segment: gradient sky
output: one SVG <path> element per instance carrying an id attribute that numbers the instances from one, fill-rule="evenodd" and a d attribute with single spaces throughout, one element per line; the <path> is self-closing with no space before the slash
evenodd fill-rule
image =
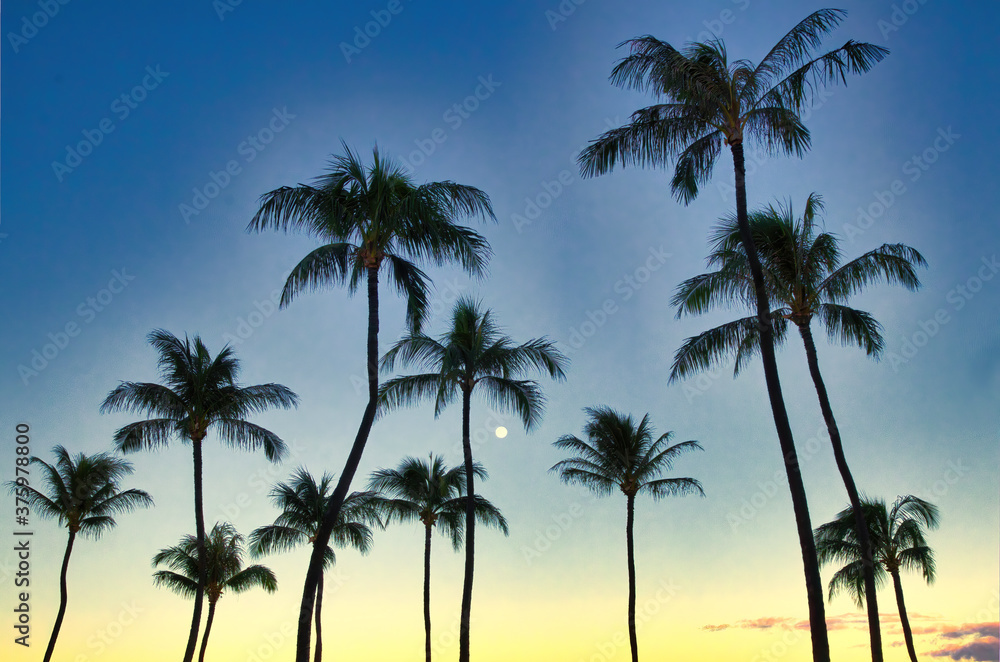
<path id="1" fill-rule="evenodd" d="M 574 162 L 579 148 L 653 99 L 613 87 L 607 79 L 625 39 L 648 33 L 675 44 L 721 35 L 733 58 L 757 59 L 813 8 L 788 0 L 713 0 L 702 2 L 361 2 L 31 2 L 2 3 L 2 211 L 0 246 L 5 337 L 0 349 L 0 461 L 5 481 L 13 477 L 15 424 L 31 426 L 31 450 L 50 462 L 52 445 L 89 453 L 110 449 L 111 434 L 131 417 L 98 414 L 99 402 L 121 380 L 154 381 L 156 355 L 144 340 L 151 328 L 201 335 L 213 353 L 231 341 L 244 365 L 243 383 L 282 382 L 302 396 L 300 408 L 254 418 L 283 437 L 293 451 L 282 465 L 206 442 L 206 519 L 230 519 L 244 534 L 275 518 L 266 491 L 300 465 L 339 473 L 363 409 L 365 300 L 338 290 L 307 295 L 278 312 L 268 300 L 314 243 L 303 236 L 245 233 L 261 193 L 318 176 L 343 139 L 369 159 L 373 145 L 410 165 L 416 182 L 448 179 L 479 187 L 491 197 L 499 223 L 480 227 L 495 251 L 487 280 L 471 281 L 454 268 L 429 270 L 436 284 L 430 333 L 438 333 L 457 294 L 479 296 L 515 340 L 547 335 L 572 357 L 566 383 L 543 383 L 549 403 L 543 424 L 531 434 L 477 400 L 472 415 L 475 455 L 492 474 L 479 491 L 507 513 L 510 538 L 486 530 L 479 538 L 472 626 L 475 659 L 627 660 L 624 498 L 596 499 L 546 472 L 561 456 L 550 442 L 582 429 L 584 406 L 603 404 L 651 418 L 657 430 L 700 441 L 706 451 L 679 458 L 673 474 L 701 479 L 708 497 L 637 502 L 636 529 L 640 652 L 645 659 L 810 660 L 804 583 L 789 497 L 759 365 L 733 381 L 729 369 L 668 387 L 671 356 L 685 338 L 733 317 L 735 311 L 676 321 L 668 301 L 677 283 L 704 270 L 708 229 L 733 207 L 731 160 L 724 153 L 711 184 L 686 208 L 671 199 L 665 171 L 628 169 L 583 181 Z M 847 1 L 848 19 L 824 44 L 832 49 L 850 38 L 887 45 L 893 53 L 868 74 L 835 88 L 805 114 L 813 145 L 806 158 L 768 158 L 747 147 L 750 206 L 823 194 L 827 229 L 840 235 L 848 258 L 890 241 L 920 249 L 930 263 L 918 293 L 880 286 L 854 300 L 885 326 L 886 358 L 874 363 L 858 350 L 820 343 L 819 356 L 856 481 L 864 492 L 889 500 L 910 492 L 939 505 L 943 524 L 929 538 L 938 556 L 938 582 L 929 587 L 913 574 L 903 580 L 920 656 L 997 661 L 999 527 L 997 402 L 1000 397 L 1000 281 L 994 271 L 1000 248 L 993 177 L 1000 127 L 990 114 L 1000 103 L 996 48 L 996 2 Z M 120 517 L 118 527 L 99 541 L 80 540 L 70 565 L 70 600 L 55 659 L 71 661 L 177 660 L 186 640 L 191 603 L 151 584 L 151 555 L 193 530 L 190 447 L 177 444 L 160 453 L 132 455 L 136 473 L 126 484 L 150 491 L 157 506 Z M 422 660 L 420 526 L 378 531 L 370 556 L 344 550 L 327 581 L 325 650 L 336 659 Z M 222 597 L 208 652 L 216 660 L 288 659 L 308 551 L 267 558 L 281 584 L 277 594 Z M 39 660 L 55 615 L 65 530 L 35 517 L 31 574 L 31 650 L 13 644 L 13 500 L 2 494 L 3 658 Z M 815 527 L 847 505 L 799 344 L 781 350 L 779 363 Z M 461 462 L 459 413 L 422 407 L 388 415 L 375 426 L 358 475 L 434 451 Z M 437 657 L 456 655 L 462 557 L 435 538 L 431 588 Z M 835 660 L 869 660 L 863 616 L 846 596 L 827 604 Z M 879 594 L 888 662 L 906 660 L 891 590 Z M 403 333 L 403 304 L 386 292 L 381 310 L 383 350 Z M 218 196 L 197 200 L 214 178 Z"/>

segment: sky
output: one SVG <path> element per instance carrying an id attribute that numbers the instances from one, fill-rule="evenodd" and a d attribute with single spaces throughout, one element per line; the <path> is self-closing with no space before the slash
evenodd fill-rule
<path id="1" fill-rule="evenodd" d="M 596 498 L 547 471 L 563 457 L 551 444 L 563 434 L 581 434 L 587 406 L 610 405 L 705 448 L 679 458 L 669 475 L 700 479 L 707 496 L 637 502 L 636 531 L 639 654 L 648 659 L 810 660 L 805 591 L 791 504 L 759 364 L 734 379 L 728 366 L 681 383 L 666 383 L 674 352 L 686 338 L 741 314 L 735 309 L 677 321 L 669 302 L 678 283 L 705 270 L 708 230 L 734 207 L 731 159 L 723 153 L 711 181 L 687 207 L 670 197 L 668 170 L 625 168 L 594 179 L 581 178 L 575 156 L 588 142 L 656 99 L 609 83 L 623 40 L 649 33 L 674 45 L 719 36 L 733 58 L 756 60 L 813 8 L 788 0 L 707 0 L 699 3 L 578 0 L 500 3 L 179 1 L 170 3 L 5 1 L 0 9 L 0 295 L 6 320 L 0 352 L 0 458 L 4 480 L 14 479 L 17 425 L 27 426 L 31 453 L 51 462 L 53 445 L 88 454 L 111 450 L 112 434 L 133 418 L 97 410 L 119 381 L 157 381 L 156 356 L 145 337 L 155 328 L 201 337 L 214 353 L 229 342 L 243 364 L 243 384 L 282 383 L 302 398 L 297 410 L 268 412 L 252 419 L 283 437 L 291 452 L 281 465 L 206 440 L 205 519 L 230 521 L 244 534 L 275 519 L 267 491 L 299 466 L 339 474 L 364 408 L 365 298 L 336 289 L 305 295 L 279 311 L 273 301 L 292 267 L 318 244 L 304 235 L 245 232 L 262 193 L 312 180 L 347 143 L 368 161 L 374 147 L 407 166 L 415 182 L 453 180 L 488 193 L 498 222 L 474 224 L 494 248 L 487 278 L 471 279 L 453 267 L 427 268 L 435 286 L 428 332 L 439 334 L 458 295 L 476 296 L 515 340 L 547 336 L 571 358 L 565 382 L 541 381 L 548 402 L 542 424 L 528 434 L 511 415 L 474 399 L 471 420 L 475 456 L 491 474 L 478 490 L 506 513 L 511 535 L 485 530 L 478 537 L 471 645 L 476 660 L 543 659 L 571 662 L 627 659 L 624 496 Z M 937 582 L 906 574 L 902 583 L 921 658 L 997 661 L 1000 526 L 997 402 L 1000 398 L 1000 239 L 991 177 L 1000 127 L 982 114 L 1000 103 L 995 47 L 997 3 L 847 0 L 848 17 L 822 44 L 830 50 L 853 38 L 892 50 L 871 72 L 828 90 L 802 114 L 813 142 L 804 158 L 767 156 L 747 145 L 749 206 L 790 200 L 798 211 L 811 191 L 824 196 L 826 229 L 838 235 L 848 258 L 887 243 L 907 243 L 928 259 L 919 292 L 878 285 L 852 301 L 883 323 L 886 349 L 881 362 L 817 337 L 819 358 L 856 482 L 864 493 L 888 500 L 911 493 L 940 507 L 941 527 L 927 534 L 937 556 Z M 79 539 L 70 562 L 68 608 L 54 659 L 72 661 L 176 660 L 183 654 L 191 602 L 152 585 L 151 556 L 194 530 L 190 446 L 174 442 L 162 452 L 129 455 L 136 472 L 123 484 L 149 491 L 156 507 L 127 514 L 101 540 Z M 371 554 L 342 549 L 326 580 L 324 651 L 337 659 L 422 660 L 421 527 L 395 525 L 376 533 Z M 32 515 L 27 529 L 15 523 L 13 498 L 0 494 L 3 658 L 39 660 L 55 616 L 66 530 Z M 278 575 L 278 592 L 222 596 L 209 645 L 209 658 L 240 661 L 292 659 L 295 621 L 309 551 L 302 549 L 262 560 Z M 800 345 L 789 341 L 777 359 L 815 527 L 847 505 Z M 422 406 L 389 414 L 375 423 L 353 489 L 374 469 L 433 452 L 460 463 L 460 412 Z M 436 536 L 432 562 L 433 647 L 438 658 L 456 655 L 463 558 Z M 869 660 L 864 615 L 843 595 L 826 604 L 834 660 Z M 18 531 L 30 530 L 30 649 L 14 643 Z M 879 592 L 887 662 L 907 660 L 892 590 Z M 404 333 L 404 304 L 383 289 L 380 341 L 383 350 Z"/>

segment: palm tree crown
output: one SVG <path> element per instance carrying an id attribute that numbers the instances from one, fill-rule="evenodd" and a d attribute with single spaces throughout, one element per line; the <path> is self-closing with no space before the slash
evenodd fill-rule
<path id="1" fill-rule="evenodd" d="M 925 529 L 936 529 L 940 521 L 937 506 L 914 496 L 909 495 L 898 498 L 889 509 L 884 500 L 862 496 L 862 505 L 869 528 L 876 564 L 876 584 L 883 586 L 887 577 L 906 570 L 919 572 L 928 584 L 934 583 L 936 568 L 934 555 L 925 538 Z M 829 584 L 829 599 L 841 592 L 847 592 L 859 606 L 864 600 L 864 585 L 861 580 L 860 563 L 860 551 L 853 523 L 853 511 L 848 507 L 836 515 L 835 520 L 816 528 L 817 550 L 821 563 L 841 563 L 846 564 L 835 573 Z"/>
<path id="2" fill-rule="evenodd" d="M 590 419 L 583 429 L 588 440 L 583 440 L 573 435 L 566 435 L 553 443 L 557 448 L 573 452 L 576 456 L 559 462 L 549 470 L 559 473 L 562 482 L 582 484 L 600 496 L 610 495 L 617 487 L 625 496 L 648 495 L 656 500 L 668 496 L 696 493 L 705 496 L 700 482 L 690 478 L 658 478 L 663 472 L 670 469 L 676 456 L 692 450 L 703 450 L 698 441 L 687 441 L 668 446 L 673 433 L 667 432 L 655 438 L 647 413 L 637 424 L 631 415 L 624 415 L 606 406 L 584 408 Z"/>
<path id="3" fill-rule="evenodd" d="M 394 519 L 400 522 L 418 520 L 426 527 L 436 527 L 441 534 L 447 536 L 456 550 L 460 549 L 462 544 L 466 498 L 464 466 L 449 468 L 445 465 L 443 458 L 432 453 L 427 460 L 406 456 L 395 469 L 378 469 L 371 474 L 368 487 L 381 496 L 377 503 L 389 522 Z M 476 494 L 476 518 L 480 523 L 497 528 L 507 535 L 509 531 L 505 517 L 491 502 Z M 472 465 L 474 474 L 479 479 L 489 478 L 486 470 L 478 461 Z"/>
<path id="4" fill-rule="evenodd" d="M 730 62 L 725 44 L 719 40 L 688 44 L 682 51 L 650 35 L 627 40 L 618 46 L 628 46 L 631 52 L 616 65 L 609 79 L 616 86 L 651 92 L 666 101 L 634 112 L 628 125 L 607 131 L 580 154 L 579 162 L 586 177 L 610 172 L 615 165 L 664 166 L 677 157 L 671 187 L 675 198 L 689 204 L 697 195 L 699 186 L 708 181 L 723 145 L 742 145 L 745 140 L 756 140 L 767 153 L 781 152 L 803 156 L 810 146 L 810 133 L 797 116 L 821 86 L 845 81 L 847 73 L 863 74 L 888 54 L 887 48 L 848 40 L 842 47 L 819 56 L 813 55 L 825 35 L 837 27 L 847 12 L 836 9 L 822 9 L 808 16 L 784 36 L 757 65 L 743 59 Z"/>
<path id="5" fill-rule="evenodd" d="M 454 306 L 450 329 L 436 340 L 423 334 L 410 334 L 399 341 L 382 357 L 381 366 L 384 371 L 392 371 L 398 362 L 405 365 L 413 364 L 432 372 L 390 379 L 379 389 L 379 408 L 389 410 L 427 398 L 434 398 L 436 416 L 462 393 L 471 393 L 475 387 L 481 385 L 488 402 L 494 407 L 515 412 L 529 431 L 540 422 L 544 407 L 544 396 L 535 380 L 518 379 L 531 370 L 542 372 L 555 379 L 564 379 L 566 359 L 547 338 L 533 339 L 517 346 L 496 324 L 490 310 L 483 311 L 480 303 L 467 296 L 461 296 Z"/>
<path id="6" fill-rule="evenodd" d="M 286 452 L 285 444 L 277 435 L 244 419 L 250 415 L 262 412 L 271 407 L 291 408 L 298 405 L 298 397 L 285 386 L 273 383 L 246 387 L 237 384 L 241 364 L 228 344 L 214 358 L 199 336 L 182 340 L 165 330 L 159 329 L 148 334 L 149 343 L 159 352 L 158 365 L 163 384 L 123 382 L 108 395 L 101 406 L 102 413 L 122 411 L 156 417 L 123 426 L 115 433 L 114 442 L 119 451 L 127 453 L 142 450 L 155 450 L 167 444 L 173 435 L 183 441 L 201 442 L 212 427 L 216 431 L 225 445 L 245 450 L 263 450 L 269 460 L 279 462 Z"/>
<path id="7" fill-rule="evenodd" d="M 284 308 L 300 293 L 332 284 L 345 285 L 353 295 L 370 269 L 377 271 L 387 263 L 392 284 L 407 300 L 407 321 L 411 330 L 419 331 L 427 313 L 429 284 L 427 276 L 411 259 L 427 260 L 437 265 L 455 261 L 471 274 L 481 275 L 492 252 L 484 238 L 469 228 L 457 225 L 456 220 L 464 215 L 496 220 L 488 195 L 476 188 L 447 181 L 416 185 L 397 162 L 382 156 L 376 146 L 370 166 L 343 142 L 344 154 L 331 157 L 329 170 L 311 183 L 276 189 L 262 196 L 260 208 L 247 228 L 250 232 L 268 229 L 302 232 L 325 242 L 299 262 L 286 281 L 280 304 Z"/>
<path id="8" fill-rule="evenodd" d="M 750 214 L 750 226 L 762 265 L 776 344 L 786 341 L 789 322 L 804 330 L 817 318 L 832 340 L 861 347 L 870 357 L 879 358 L 884 345 L 881 325 L 869 313 L 846 306 L 850 297 L 879 282 L 901 286 L 912 292 L 921 286 L 915 268 L 927 263 L 918 251 L 904 244 L 885 244 L 843 264 L 843 253 L 836 235 L 818 229 L 819 213 L 824 209 L 821 197 L 814 193 L 807 198 L 801 218 L 796 219 L 791 204 L 765 207 Z M 736 217 L 730 215 L 714 229 L 708 264 L 717 270 L 683 281 L 672 299 L 678 318 L 687 314 L 702 314 L 713 308 L 737 303 L 754 309 L 755 296 L 745 251 L 740 240 Z M 672 381 L 711 367 L 728 356 L 736 356 L 734 373 L 738 374 L 761 349 L 756 317 L 747 317 L 721 326 L 687 340 L 676 355 L 671 374 Z"/>
<path id="9" fill-rule="evenodd" d="M 8 488 L 29 501 L 34 513 L 42 517 L 55 519 L 72 533 L 98 538 L 116 525 L 115 515 L 129 512 L 135 508 L 153 506 L 153 500 L 145 491 L 134 489 L 120 490 L 121 477 L 132 474 L 134 469 L 130 462 L 106 453 L 100 453 L 88 456 L 82 453 L 73 456 L 60 444 L 51 449 L 56 458 L 55 466 L 33 456 L 30 462 L 40 465 L 47 494 L 32 487 L 8 483 Z"/>
<path id="10" fill-rule="evenodd" d="M 318 481 L 304 468 L 299 468 L 292 475 L 289 481 L 276 484 L 269 495 L 273 503 L 281 512 L 273 524 L 257 528 L 249 535 L 250 551 L 254 557 L 292 549 L 304 543 L 313 543 L 329 501 L 334 476 L 325 472 Z M 331 545 L 327 545 L 324 556 L 324 570 L 330 567 L 337 561 L 333 547 L 352 547 L 363 553 L 370 551 L 373 539 L 372 524 L 382 526 L 373 500 L 375 496 L 372 492 L 354 492 L 347 497 L 338 516 L 338 521 L 331 533 Z"/>

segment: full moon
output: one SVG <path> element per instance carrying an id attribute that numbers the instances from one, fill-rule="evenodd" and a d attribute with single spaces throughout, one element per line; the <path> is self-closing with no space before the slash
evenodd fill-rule
<path id="1" fill-rule="evenodd" d="M 506 437 L 508 432 L 506 428 L 502 426 L 501 426 L 497 428 L 496 427 L 495 433 L 498 438 L 504 438 Z"/>

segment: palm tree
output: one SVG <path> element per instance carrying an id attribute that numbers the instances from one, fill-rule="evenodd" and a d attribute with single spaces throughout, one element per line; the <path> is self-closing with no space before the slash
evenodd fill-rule
<path id="1" fill-rule="evenodd" d="M 100 407 L 102 412 L 122 411 L 135 414 L 144 414 L 153 418 L 125 425 L 116 432 L 113 441 L 120 452 L 127 453 L 142 450 L 156 450 L 167 445 L 172 437 L 192 444 L 194 463 L 194 495 L 196 534 L 199 551 L 204 543 L 205 533 L 202 481 L 202 443 L 210 429 L 215 429 L 225 445 L 243 450 L 263 450 L 268 461 L 279 462 L 286 452 L 285 443 L 273 432 L 244 420 L 250 415 L 274 407 L 289 408 L 297 406 L 298 397 L 285 386 L 271 383 L 253 386 L 242 386 L 237 383 L 241 364 L 227 344 L 214 358 L 199 337 L 180 339 L 165 330 L 159 329 L 149 333 L 148 340 L 158 353 L 158 367 L 163 384 L 153 383 L 123 382 L 108 395 Z M 183 662 L 193 661 L 200 623 L 206 576 L 201 572 L 196 592 L 193 616 Z M 205 556 L 198 553 L 199 562 Z"/>
<path id="2" fill-rule="evenodd" d="M 884 500 L 862 497 L 861 502 L 874 554 L 876 587 L 884 584 L 887 573 L 891 576 L 907 650 L 912 662 L 917 662 L 911 630 L 907 616 L 900 577 L 900 570 L 916 570 L 921 572 L 926 582 L 931 585 L 935 578 L 935 561 L 933 552 L 925 540 L 924 528 L 937 528 L 939 519 L 937 506 L 911 495 L 898 497 L 889 511 Z M 837 514 L 835 520 L 816 528 L 815 537 L 820 564 L 831 562 L 846 564 L 832 576 L 829 586 L 830 600 L 840 591 L 848 592 L 861 608 L 867 589 L 863 576 L 864 552 L 856 533 L 854 508 L 850 506 Z"/>
<path id="3" fill-rule="evenodd" d="M 864 576 L 869 627 L 876 630 L 872 645 L 881 650 L 873 561 L 863 511 L 819 366 L 811 325 L 817 318 L 831 339 L 862 347 L 870 357 L 879 358 L 884 344 L 880 325 L 869 313 L 846 306 L 850 296 L 879 281 L 901 285 L 911 291 L 921 286 L 914 267 L 927 265 L 921 254 L 905 244 L 886 244 L 841 265 L 842 253 L 836 235 L 817 231 L 818 214 L 824 209 L 821 197 L 814 193 L 807 198 L 801 219 L 795 219 L 791 204 L 768 207 L 750 214 L 751 232 L 759 252 L 769 299 L 776 343 L 784 343 L 789 321 L 796 326 L 804 345 L 809 369 L 829 434 L 835 458 L 853 510 L 857 535 L 865 554 Z M 732 304 L 734 300 L 751 307 L 754 295 L 746 255 L 741 244 L 736 219 L 731 216 L 715 229 L 713 250 L 707 261 L 718 270 L 691 278 L 680 285 L 672 303 L 678 307 L 678 316 L 702 313 L 715 306 Z M 731 355 L 736 355 L 736 374 L 759 349 L 760 339 L 753 316 L 715 328 L 685 341 L 675 358 L 670 380 L 680 378 Z"/>
<path id="4" fill-rule="evenodd" d="M 667 432 L 654 439 L 654 432 L 647 413 L 637 424 L 631 415 L 624 415 L 606 406 L 584 408 L 590 419 L 584 428 L 585 441 L 573 435 L 563 435 L 554 444 L 558 449 L 571 451 L 574 456 L 556 463 L 549 471 L 558 471 L 562 482 L 582 484 L 599 496 L 608 496 L 617 488 L 626 495 L 626 534 L 628 581 L 628 609 L 627 614 L 632 662 L 638 661 L 635 615 L 636 586 L 634 554 L 634 505 L 637 494 L 647 494 L 655 500 L 668 496 L 695 494 L 705 495 L 700 482 L 692 478 L 660 478 L 663 472 L 670 469 L 676 457 L 691 450 L 704 450 L 697 441 L 687 441 L 668 446 L 673 433 Z"/>
<path id="5" fill-rule="evenodd" d="M 262 564 L 243 567 L 244 537 L 236 531 L 231 523 L 215 523 L 201 546 L 196 536 L 186 535 L 178 545 L 161 550 L 152 559 L 153 566 L 165 565 L 169 570 L 159 570 L 154 573 L 154 585 L 163 586 L 185 597 L 197 597 L 200 580 L 201 567 L 205 569 L 205 591 L 208 597 L 209 609 L 199 654 L 199 662 L 203 662 L 214 618 L 217 602 L 224 592 L 241 593 L 257 586 L 272 594 L 278 587 L 274 572 Z"/>
<path id="6" fill-rule="evenodd" d="M 544 337 L 516 345 L 495 323 L 490 309 L 483 311 L 480 304 L 469 297 L 461 296 L 454 306 L 450 329 L 436 340 L 421 333 L 412 333 L 398 341 L 382 358 L 382 369 L 392 371 L 398 363 L 417 366 L 429 372 L 415 375 L 396 377 L 386 382 L 379 391 L 379 407 L 389 411 L 403 405 L 412 405 L 430 396 L 435 402 L 435 417 L 460 395 L 462 403 L 462 436 L 466 489 L 465 531 L 466 545 L 465 573 L 460 624 L 460 662 L 468 662 L 475 538 L 474 533 L 476 507 L 474 481 L 475 472 L 470 437 L 471 396 L 477 385 L 493 407 L 517 413 L 527 430 L 531 430 L 540 422 L 544 406 L 544 397 L 536 381 L 519 378 L 531 371 L 538 371 L 560 380 L 565 378 L 564 369 L 567 359 Z"/>
<path id="7" fill-rule="evenodd" d="M 737 219 L 754 286 L 762 358 L 769 399 L 788 478 L 803 561 L 809 607 L 813 657 L 816 662 L 830 660 L 820 576 L 813 543 L 806 496 L 778 376 L 768 303 L 760 264 L 749 228 L 745 174 L 744 140 L 758 141 L 766 151 L 803 155 L 810 145 L 810 133 L 797 116 L 821 86 L 846 81 L 846 74 L 866 72 L 889 53 L 883 47 L 848 40 L 841 48 L 813 57 L 825 34 L 836 28 L 847 12 L 824 8 L 809 15 L 778 41 L 757 65 L 743 59 L 730 63 L 724 43 L 718 40 L 689 44 L 681 51 L 649 35 L 625 41 L 631 52 L 615 66 L 610 79 L 617 86 L 653 92 L 665 102 L 635 111 L 627 125 L 607 131 L 580 154 L 579 161 L 584 176 L 595 176 L 611 171 L 615 165 L 663 166 L 675 160 L 671 189 L 675 197 L 687 205 L 697 196 L 699 186 L 708 182 L 724 142 L 731 150 L 734 165 Z M 881 649 L 873 647 L 873 660 L 881 661 Z"/>
<path id="8" fill-rule="evenodd" d="M 380 494 L 380 505 L 388 520 L 396 519 L 401 522 L 419 519 L 425 528 L 424 553 L 423 608 L 425 633 L 425 652 L 427 662 L 431 661 L 430 578 L 430 566 L 432 531 L 436 524 L 442 534 L 450 537 L 453 546 L 457 551 L 462 546 L 463 518 L 467 501 L 465 495 L 466 478 L 463 467 L 447 468 L 442 457 L 431 454 L 427 461 L 408 456 L 404 458 L 396 469 L 379 469 L 372 473 L 368 488 Z M 489 501 L 477 494 L 474 513 L 480 523 L 500 529 L 506 536 L 509 532 L 506 520 L 500 511 Z M 477 462 L 473 464 L 473 474 L 482 480 L 489 476 L 484 467 Z"/>
<path id="9" fill-rule="evenodd" d="M 316 534 L 320 526 L 330 498 L 330 489 L 333 479 L 332 474 L 324 473 L 318 482 L 305 468 L 299 468 L 292 475 L 289 481 L 276 484 L 270 494 L 271 500 L 281 512 L 272 524 L 255 529 L 249 536 L 249 550 L 253 557 L 292 549 L 304 543 L 316 545 Z M 369 524 L 382 525 L 373 501 L 374 495 L 368 492 L 354 492 L 346 498 L 331 533 L 331 542 L 339 548 L 352 547 L 365 554 L 371 549 L 373 535 Z M 315 600 L 315 620 L 316 642 L 313 661 L 318 662 L 322 659 L 322 635 L 321 620 L 324 585 L 321 573 Z M 323 552 L 324 572 L 336 563 L 336 554 L 329 543 Z"/>
<path id="10" fill-rule="evenodd" d="M 54 466 L 35 456 L 30 459 L 30 463 L 40 465 L 47 494 L 29 486 L 8 481 L 7 486 L 10 492 L 27 501 L 37 514 L 46 519 L 53 518 L 67 527 L 69 534 L 60 574 L 60 602 L 52 632 L 42 662 L 47 662 L 51 659 L 67 606 L 68 598 L 67 576 L 69 561 L 77 534 L 98 538 L 117 524 L 114 515 L 126 513 L 138 507 L 153 506 L 153 500 L 145 491 L 134 489 L 120 490 L 119 479 L 134 472 L 133 466 L 128 461 L 103 453 L 88 456 L 80 453 L 73 457 L 60 444 L 51 449 L 57 460 Z"/>
<path id="11" fill-rule="evenodd" d="M 323 562 L 322 553 L 360 462 L 375 417 L 378 388 L 378 276 L 384 266 L 393 285 L 407 300 L 407 321 L 411 331 L 418 332 L 427 313 L 429 284 L 426 274 L 410 259 L 426 260 L 438 265 L 456 261 L 472 275 L 482 275 L 491 252 L 484 237 L 455 221 L 464 215 L 496 220 L 488 195 L 478 189 L 448 181 L 415 185 L 398 163 L 382 157 L 376 146 L 372 163 L 369 167 L 343 142 L 344 154 L 332 156 L 328 172 L 315 179 L 314 184 L 278 188 L 262 196 L 260 207 L 247 229 L 258 232 L 267 229 L 304 232 L 326 242 L 303 259 L 288 276 L 279 306 L 287 306 L 297 294 L 329 285 L 346 286 L 352 295 L 365 281 L 368 299 L 367 367 L 369 399 L 349 455 L 317 535 L 320 544 L 314 548 L 306 577 L 298 624 L 296 662 L 308 662 L 310 617 Z"/>

